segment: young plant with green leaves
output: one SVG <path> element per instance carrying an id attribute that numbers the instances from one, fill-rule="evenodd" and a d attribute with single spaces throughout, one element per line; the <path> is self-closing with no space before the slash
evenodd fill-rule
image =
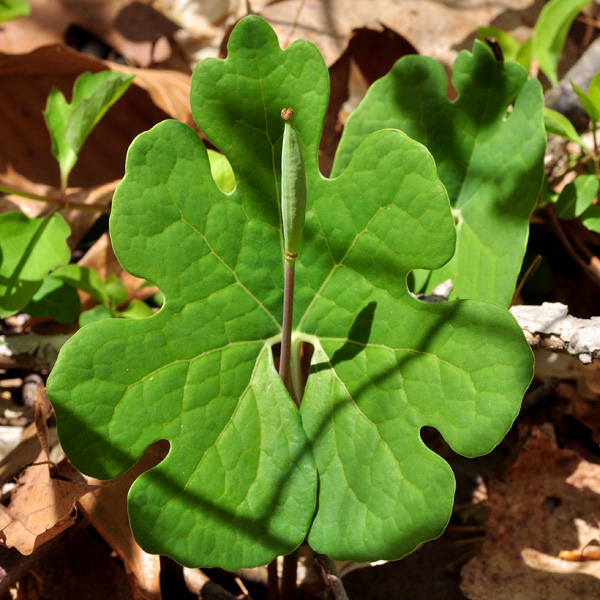
<path id="1" fill-rule="evenodd" d="M 328 71 L 314 45 L 302 40 L 281 51 L 275 33 L 262 19 L 252 16 L 241 20 L 230 35 L 227 60 L 205 59 L 194 69 L 190 102 L 198 126 L 228 160 L 235 176 L 235 189 L 226 193 L 214 182 L 203 140 L 185 124 L 169 120 L 138 136 L 128 152 L 125 177 L 115 195 L 110 227 L 115 252 L 125 269 L 156 284 L 165 295 L 164 307 L 151 317 L 138 320 L 110 319 L 85 326 L 65 344 L 47 383 L 63 447 L 77 469 L 103 479 L 115 477 L 133 465 L 151 444 L 165 438 L 171 445 L 165 460 L 135 480 L 127 497 L 131 524 L 138 543 L 148 552 L 166 554 L 183 564 L 234 568 L 266 564 L 307 540 L 313 550 L 337 559 L 398 559 L 443 531 L 451 513 L 455 484 L 450 466 L 423 443 L 419 431 L 425 426 L 436 427 L 455 451 L 470 457 L 488 452 L 502 439 L 518 412 L 521 398 L 532 377 L 532 354 L 515 320 L 503 306 L 474 299 L 431 304 L 415 299 L 406 284 L 412 269 L 439 270 L 454 254 L 457 233 L 447 194 L 429 150 L 402 132 L 388 129 L 365 136 L 347 159 L 338 159 L 335 178 L 324 178 L 318 170 L 318 146 L 328 101 Z M 295 272 L 289 358 L 281 369 L 289 369 L 291 396 L 275 368 L 274 348 L 284 343 L 287 268 L 292 259 Z M 302 236 L 285 231 L 287 191 L 301 199 L 304 172 L 306 210 Z M 314 348 L 305 387 L 301 371 L 301 348 Z M 496 109 L 508 123 L 519 115 L 519 99 L 507 120 L 504 103 Z M 292 107 L 294 115 L 285 126 L 280 111 Z"/>
<path id="2" fill-rule="evenodd" d="M 546 127 L 548 132 L 562 137 L 579 145 L 581 149 L 581 159 L 578 163 L 587 162 L 589 172 L 580 174 L 572 181 L 567 184 L 560 193 L 549 193 L 549 200 L 555 203 L 556 215 L 561 219 L 568 220 L 579 218 L 584 226 L 590 230 L 600 233 L 600 207 L 598 203 L 598 193 L 600 186 L 600 150 L 597 137 L 600 118 L 600 71 L 592 79 L 587 93 L 574 83 L 571 84 L 590 120 L 592 137 L 592 149 L 587 145 L 566 117 L 549 109 L 545 109 Z M 581 167 L 579 163 L 574 167 Z"/>
<path id="3" fill-rule="evenodd" d="M 49 275 L 56 269 L 69 262 L 71 254 L 67 241 L 70 234 L 70 227 L 57 212 L 53 211 L 47 217 L 31 218 L 22 213 L 12 212 L 0 215 L 0 317 L 6 317 L 26 308 L 31 310 L 31 314 L 52 315 L 59 321 L 73 321 L 79 313 L 79 299 L 71 283 Z M 60 91 L 54 88 L 49 95 L 45 116 L 52 142 L 52 151 L 60 166 L 61 200 L 57 204 L 56 209 L 69 205 L 66 196 L 69 173 L 76 163 L 80 149 L 92 130 L 109 108 L 126 91 L 134 76 L 105 71 L 96 74 L 86 73 L 77 78 L 74 86 L 72 102 L 68 103 Z M 41 201 L 53 202 L 51 199 L 24 193 L 12 188 L 0 186 L 2 192 L 20 195 Z"/>
<path id="4" fill-rule="evenodd" d="M 549 108 L 543 108 L 546 133 L 560 136 L 578 145 L 581 149 L 581 158 L 574 167 L 581 167 L 581 163 L 587 163 L 589 172 L 578 176 L 564 187 L 560 194 L 548 190 L 546 185 L 543 196 L 544 200 L 555 204 L 556 215 L 561 219 L 568 220 L 580 218 L 584 226 L 593 231 L 600 232 L 600 208 L 597 204 L 598 190 L 600 186 L 600 155 L 597 137 L 598 122 L 600 122 L 600 73 L 596 73 L 591 82 L 587 93 L 572 81 L 573 89 L 590 119 L 593 147 L 589 148 L 571 122 L 562 114 Z M 536 23 L 533 36 L 521 44 L 504 31 L 489 26 L 478 30 L 481 37 L 494 36 L 501 47 L 505 57 L 514 59 L 530 69 L 532 57 L 537 60 L 542 71 L 553 85 L 559 84 L 558 67 L 567 36 L 573 22 L 579 14 L 593 0 L 552 0 L 544 6 Z"/>
<path id="5" fill-rule="evenodd" d="M 551 0 L 544 5 L 536 22 L 532 36 L 528 38 L 522 43 L 503 30 L 493 27 L 482 27 L 477 30 L 482 39 L 492 37 L 496 39 L 502 50 L 505 59 L 514 60 L 529 70 L 534 58 L 541 70 L 546 76 L 552 85 L 558 85 L 558 68 L 560 59 L 568 33 L 574 21 L 582 10 L 594 0 Z"/>
<path id="6" fill-rule="evenodd" d="M 59 164 L 60 174 L 61 192 L 65 194 L 68 184 L 68 176 L 78 160 L 79 153 L 85 141 L 93 129 L 108 110 L 123 94 L 132 82 L 134 75 L 123 74 L 110 71 L 102 71 L 97 73 L 84 73 L 78 77 L 73 88 L 72 101 L 68 103 L 60 90 L 53 88 L 48 98 L 46 110 L 44 114 L 52 142 L 52 152 Z"/>

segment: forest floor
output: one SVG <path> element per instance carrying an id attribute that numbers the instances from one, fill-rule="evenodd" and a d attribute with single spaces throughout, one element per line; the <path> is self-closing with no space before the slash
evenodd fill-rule
<path id="1" fill-rule="evenodd" d="M 370 85 L 403 56 L 414 52 L 441 60 L 449 74 L 458 51 L 471 48 L 479 27 L 491 25 L 505 30 L 523 42 L 531 33 L 544 2 L 540 0 L 502 0 L 497 2 L 426 0 L 384 0 L 194 1 L 156 0 L 144 3 L 127 0 L 31 0 L 32 15 L 2 24 L 0 31 L 0 126 L 5 142 L 0 145 L 0 184 L 55 199 L 60 178 L 42 115 L 50 88 L 57 87 L 69 96 L 76 76 L 109 68 L 137 74 L 132 86 L 92 133 L 70 178 L 74 200 L 107 208 L 123 171 L 126 151 L 135 136 L 168 117 L 193 125 L 189 104 L 190 75 L 196 62 L 207 57 L 225 57 L 227 37 L 234 23 L 251 9 L 273 25 L 284 47 L 301 37 L 313 41 L 323 54 L 331 75 L 331 100 L 320 151 L 321 170 L 328 175 L 344 123 Z M 400 561 L 371 566 L 340 564 L 350 600 L 426 599 L 513 600 L 564 600 L 600 598 L 600 372 L 596 361 L 585 365 L 579 358 L 537 349 L 535 377 L 516 422 L 504 441 L 487 456 L 469 460 L 453 453 L 435 429 L 424 430 L 424 442 L 449 462 L 457 477 L 455 507 L 447 531 Z M 2 321 L 0 334 L 24 338 L 19 354 L 0 353 L 0 474 L 4 546 L 0 546 L 0 598 L 59 600 L 193 598 L 206 582 L 168 560 L 143 554 L 131 537 L 125 512 L 125 494 L 131 478 L 99 493 L 61 457 L 54 421 L 42 386 L 59 343 L 76 327 L 18 314 Z M 576 318 L 588 319 L 600 314 L 599 280 L 574 260 L 544 211 L 533 214 L 526 266 L 539 254 L 543 264 L 525 284 L 516 303 L 562 302 Z M 107 213 L 69 209 L 62 212 L 73 230 L 69 243 L 79 264 L 95 269 L 103 280 L 115 274 L 127 289 L 127 301 L 149 298 L 157 289 L 140 286 L 141 281 L 123 271 L 109 246 Z M 231 574 L 212 569 L 204 574 L 224 587 L 203 590 L 204 598 L 265 598 L 265 569 Z M 598 9 L 592 6 L 587 19 L 578 19 L 570 30 L 559 69 L 564 75 L 598 36 Z M 300 594 L 305 598 L 325 598 L 328 590 L 316 565 L 299 569 Z M 7 195 L 0 197 L 0 212 L 19 210 L 34 218 L 48 209 L 33 200 Z M 571 223 L 568 235 L 581 240 L 598 258 L 600 238 Z M 83 308 L 93 306 L 92 298 L 82 297 Z M 46 467 L 48 456 L 59 466 Z M 57 479 L 66 485 L 57 491 Z"/>

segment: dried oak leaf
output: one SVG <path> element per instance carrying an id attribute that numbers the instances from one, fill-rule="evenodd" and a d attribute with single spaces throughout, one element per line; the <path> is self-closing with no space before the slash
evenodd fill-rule
<path id="1" fill-rule="evenodd" d="M 76 500 L 94 488 L 86 483 L 60 480 L 51 477 L 47 464 L 44 464 L 45 454 L 41 452 L 38 459 L 42 464 L 35 464 L 27 468 L 21 477 L 8 507 L 0 506 L 0 534 L 6 547 L 15 547 L 21 554 L 29 555 L 39 546 L 55 537 L 74 523 L 72 515 Z"/>
<path id="2" fill-rule="evenodd" d="M 490 485 L 488 529 L 481 553 L 463 568 L 461 590 L 471 600 L 539 600 L 571 600 L 575 598 L 595 598 L 600 594 L 600 561 L 572 562 L 559 559 L 557 554 L 562 550 L 580 550 L 600 536 L 600 528 L 597 523 L 600 495 L 600 465 L 589 463 L 573 450 L 555 448 L 546 437 L 536 433 L 526 444 L 524 450 L 502 481 L 493 481 Z"/>
<path id="3" fill-rule="evenodd" d="M 127 573 L 134 600 L 160 600 L 160 556 L 145 553 L 134 540 L 129 523 L 127 508 L 127 493 L 132 483 L 139 475 L 160 462 L 164 457 L 168 449 L 166 444 L 156 444 L 149 449 L 133 468 L 120 477 L 110 482 L 106 482 L 84 476 L 86 482 L 94 489 L 79 499 L 78 507 L 110 546 L 115 550 L 123 562 Z"/>
<path id="4" fill-rule="evenodd" d="M 28 52 L 45 45 L 63 43 L 70 27 L 74 25 L 101 41 L 124 57 L 128 62 L 144 67 L 165 61 L 172 55 L 169 39 L 178 31 L 178 26 L 146 3 L 129 0 L 95 0 L 83 2 L 79 0 L 28 0 L 31 7 L 31 15 L 4 23 L 0 35 L 0 51 L 14 53 Z"/>
<path id="5" fill-rule="evenodd" d="M 353 0 L 292 0 L 270 4 L 259 14 L 272 24 L 280 39 L 290 42 L 301 37 L 316 43 L 324 56 L 328 66 L 335 62 L 345 49 L 354 29 L 364 27 L 377 29 L 385 26 L 397 32 L 412 44 L 421 54 L 430 56 L 450 65 L 456 55 L 455 46 L 474 33 L 478 27 L 487 24 L 504 13 L 511 11 L 523 11 L 535 4 L 533 0 L 507 0 L 491 3 L 484 3 L 479 0 L 463 0 L 459 2 L 444 2 L 437 0 L 372 0 L 368 2 L 357 2 Z"/>

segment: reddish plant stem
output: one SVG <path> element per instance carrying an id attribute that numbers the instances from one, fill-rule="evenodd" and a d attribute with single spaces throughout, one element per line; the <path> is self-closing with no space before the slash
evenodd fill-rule
<path id="1" fill-rule="evenodd" d="M 282 600 L 294 600 L 296 597 L 297 562 L 297 552 L 295 551 L 283 558 L 283 569 L 281 587 L 281 592 Z"/>
<path id="2" fill-rule="evenodd" d="M 315 556 L 317 560 L 320 564 L 324 571 L 330 586 L 331 591 L 335 600 L 349 600 L 348 596 L 333 560 L 329 557 L 325 555 L 316 553 Z"/>
<path id="3" fill-rule="evenodd" d="M 290 365 L 291 343 L 291 337 L 293 310 L 294 279 L 295 277 L 295 257 L 290 257 L 284 254 L 284 287 L 282 333 L 279 374 L 288 392 L 292 393 L 290 382 Z"/>
<path id="4" fill-rule="evenodd" d="M 598 285 L 600 285 L 600 274 L 593 268 L 576 252 L 561 225 L 559 220 L 554 211 L 554 206 L 548 206 L 546 210 L 547 215 L 554 231 L 567 253 L 594 282 Z"/>
<path id="5" fill-rule="evenodd" d="M 284 287 L 282 329 L 281 351 L 280 355 L 279 374 L 287 390 L 293 398 L 293 394 L 290 376 L 291 336 L 292 330 L 294 285 L 295 275 L 295 255 L 290 255 L 286 252 L 284 256 Z M 294 600 L 296 592 L 297 553 L 293 552 L 289 555 L 284 557 L 281 592 L 282 600 Z"/>
<path id="6" fill-rule="evenodd" d="M 67 195 L 63 193 L 60 198 L 54 198 L 38 195 L 3 185 L 0 185 L 0 192 L 7 194 L 13 194 L 25 198 L 36 201 L 54 205 L 57 208 L 54 210 L 67 209 L 65 208 L 96 212 L 110 213 L 110 206 L 102 206 L 69 200 Z"/>
<path id="7" fill-rule="evenodd" d="M 267 600 L 279 600 L 278 576 L 277 559 L 274 559 L 267 567 L 268 580 L 267 587 Z"/>
<path id="8" fill-rule="evenodd" d="M 597 177 L 600 177 L 600 159 L 599 154 L 600 154 L 598 145 L 597 136 L 597 128 L 596 123 L 592 120 L 593 123 L 592 128 L 594 159 L 594 163 L 595 173 Z"/>

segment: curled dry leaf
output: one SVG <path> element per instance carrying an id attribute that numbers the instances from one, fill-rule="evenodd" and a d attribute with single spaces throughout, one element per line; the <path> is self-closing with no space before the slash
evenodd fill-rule
<path id="1" fill-rule="evenodd" d="M 35 389 L 34 400 L 34 422 L 36 429 L 37 435 L 42 451 L 45 456 L 45 460 L 50 461 L 50 449 L 49 434 L 47 424 L 47 420 L 51 413 L 52 409 L 43 383 L 38 382 Z M 50 469 L 50 462 L 47 467 Z"/>
<path id="2" fill-rule="evenodd" d="M 167 38 L 171 38 L 179 27 L 146 3 L 129 0 L 97 0 L 85 2 L 78 0 L 28 0 L 31 7 L 31 16 L 6 22 L 0 32 L 0 51 L 13 53 L 28 52 L 40 46 L 64 42 L 68 29 L 74 25 L 91 34 L 134 64 L 146 67 L 153 63 L 163 62 L 171 56 L 171 48 Z"/>
<path id="3" fill-rule="evenodd" d="M 4 483 L 16 475 L 23 469 L 25 465 L 32 463 L 40 453 L 41 449 L 35 424 L 32 423 L 23 431 L 21 439 L 16 447 L 0 461 L 0 483 Z M 53 429 L 54 440 L 56 440 L 56 433 Z"/>
<path id="4" fill-rule="evenodd" d="M 119 64 L 110 63 L 111 70 L 118 72 L 135 74 L 134 84 L 145 90 L 156 107 L 163 111 L 171 118 L 184 122 L 192 127 L 196 128 L 191 112 L 189 97 L 190 93 L 190 75 L 172 70 L 147 69 L 127 67 Z"/>
<path id="5" fill-rule="evenodd" d="M 505 12 L 526 10 L 534 5 L 534 0 L 507 0 L 491 3 L 484 3 L 479 0 L 464 0 L 460 2 L 443 2 L 435 0 L 372 0 L 368 2 L 357 2 L 353 0 L 333 0 L 326 2 L 319 0 L 292 0 L 271 4 L 259 13 L 272 24 L 280 39 L 289 43 L 300 38 L 308 39 L 316 44 L 323 54 L 328 66 L 334 63 L 345 49 L 354 29 L 365 27 L 380 29 L 383 24 L 406 38 L 421 53 L 435 58 L 448 65 L 452 64 L 456 51 L 455 47 L 475 32 L 478 27 L 491 22 Z"/>
<path id="6" fill-rule="evenodd" d="M 5 546 L 16 548 L 21 554 L 29 555 L 39 546 L 55 537 L 74 523 L 73 512 L 76 501 L 83 495 L 89 492 L 93 487 L 84 482 L 60 480 L 52 478 L 46 463 L 46 454 L 42 451 L 35 460 L 41 464 L 34 464 L 26 469 L 19 480 L 8 507 L 0 506 L 0 534 Z"/>
<path id="7" fill-rule="evenodd" d="M 146 554 L 135 541 L 131 532 L 127 510 L 127 493 L 132 482 L 142 473 L 160 462 L 168 450 L 168 445 L 159 443 L 151 447 L 134 467 L 120 477 L 109 482 L 105 482 L 89 477 L 84 477 L 92 491 L 79 499 L 79 508 L 105 540 L 117 553 L 124 563 L 129 579 L 134 598 L 138 600 L 160 600 L 160 556 Z"/>
<path id="8" fill-rule="evenodd" d="M 558 557 L 560 550 L 581 551 L 587 545 L 600 537 L 600 528 L 597 521 L 600 489 L 600 465 L 589 463 L 572 450 L 555 448 L 542 434 L 535 434 L 526 444 L 524 450 L 502 481 L 492 481 L 490 485 L 488 530 L 480 555 L 467 564 L 462 572 L 462 591 L 471 600 L 512 600 L 517 597 L 523 600 L 544 598 L 548 600 L 567 600 L 597 597 L 600 589 L 600 561 L 568 562 Z"/>
<path id="9" fill-rule="evenodd" d="M 182 27 L 175 35 L 176 40 L 187 56 L 190 64 L 195 64 L 203 58 L 211 56 L 218 56 L 224 33 L 237 19 L 241 18 L 247 14 L 247 3 L 240 0 L 221 0 L 217 3 L 213 0 L 154 0 L 153 5 Z M 254 11 L 258 11 L 270 0 L 253 0 L 251 4 Z"/>

